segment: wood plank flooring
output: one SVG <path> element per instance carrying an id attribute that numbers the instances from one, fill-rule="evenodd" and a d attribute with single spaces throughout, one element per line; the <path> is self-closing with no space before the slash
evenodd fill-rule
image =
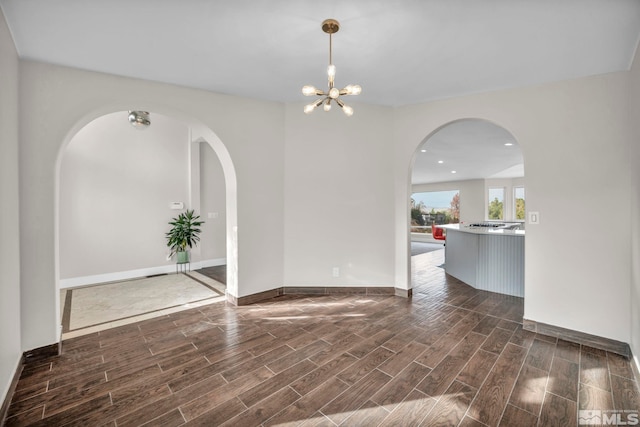
<path id="1" fill-rule="evenodd" d="M 221 283 L 226 285 L 226 265 L 221 265 L 219 266 L 207 267 L 196 270 L 198 272 L 208 277 Z"/>
<path id="2" fill-rule="evenodd" d="M 64 341 L 62 355 L 25 366 L 6 419 L 6 426 L 219 426 L 498 426 L 577 426 L 578 410 L 640 410 L 640 392 L 628 361 L 614 354 L 522 330 L 523 299 L 478 291 L 444 274 L 439 251 L 413 257 L 413 299 L 390 296 L 337 295 L 331 296 L 284 296 L 251 306 L 235 307 L 221 302 Z"/>

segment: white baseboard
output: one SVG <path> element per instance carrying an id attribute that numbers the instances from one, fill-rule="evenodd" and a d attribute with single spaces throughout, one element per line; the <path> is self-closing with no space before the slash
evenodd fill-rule
<path id="1" fill-rule="evenodd" d="M 165 274 L 175 272 L 176 268 L 175 263 L 161 266 L 125 271 L 86 276 L 62 279 L 59 281 L 60 289 L 65 289 L 78 287 L 101 283 L 125 280 L 161 274 Z M 197 261 L 192 262 L 190 268 L 194 270 L 207 267 L 226 265 L 226 258 L 213 259 Z"/>

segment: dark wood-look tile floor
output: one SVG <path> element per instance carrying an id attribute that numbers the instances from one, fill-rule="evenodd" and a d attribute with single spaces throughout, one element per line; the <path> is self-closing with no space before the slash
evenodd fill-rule
<path id="1" fill-rule="evenodd" d="M 207 267 L 197 270 L 196 271 L 208 277 L 221 283 L 226 285 L 226 265 L 221 265 L 219 266 Z"/>
<path id="2" fill-rule="evenodd" d="M 389 426 L 575 426 L 579 409 L 640 409 L 640 395 L 629 362 L 620 356 L 522 330 L 523 299 L 476 290 L 444 274 L 435 253 L 415 257 L 413 299 L 390 296 L 335 295 L 331 296 L 284 296 L 243 308 L 219 303 L 64 341 L 63 355 L 25 366 L 9 410 L 6 426 L 181 426 Z"/>

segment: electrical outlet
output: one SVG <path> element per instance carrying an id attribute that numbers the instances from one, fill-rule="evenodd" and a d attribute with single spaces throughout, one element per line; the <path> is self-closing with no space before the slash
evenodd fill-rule
<path id="1" fill-rule="evenodd" d="M 340 275 L 339 267 L 333 267 L 332 271 L 333 277 L 339 277 Z"/>

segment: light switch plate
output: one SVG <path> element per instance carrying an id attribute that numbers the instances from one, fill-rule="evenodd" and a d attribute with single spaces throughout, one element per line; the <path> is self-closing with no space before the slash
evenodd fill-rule
<path id="1" fill-rule="evenodd" d="M 529 224 L 539 224 L 540 219 L 540 215 L 539 212 L 530 212 L 528 213 L 529 217 Z"/>

